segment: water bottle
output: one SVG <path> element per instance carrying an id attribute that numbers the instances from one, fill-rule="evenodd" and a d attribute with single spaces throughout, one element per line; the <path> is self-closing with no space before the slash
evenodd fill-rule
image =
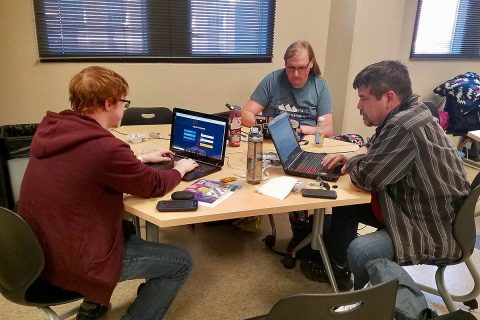
<path id="1" fill-rule="evenodd" d="M 320 115 L 317 119 L 316 129 L 315 134 L 315 144 L 316 146 L 321 147 L 323 146 L 324 137 L 326 129 L 325 124 L 325 118 L 321 116 Z"/>
<path id="2" fill-rule="evenodd" d="M 228 141 L 228 145 L 231 147 L 238 147 L 240 146 L 241 138 L 241 111 L 242 110 L 234 108 L 236 109 L 231 109 L 229 112 L 229 124 Z"/>
<path id="3" fill-rule="evenodd" d="M 250 130 L 248 137 L 247 163 L 246 178 L 247 183 L 254 184 L 258 184 L 262 181 L 263 159 L 263 138 L 262 131 L 260 126 L 253 126 Z"/>

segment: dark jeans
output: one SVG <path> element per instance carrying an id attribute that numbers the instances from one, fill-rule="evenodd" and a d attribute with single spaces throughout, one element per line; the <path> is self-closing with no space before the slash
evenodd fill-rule
<path id="1" fill-rule="evenodd" d="M 136 319 L 155 320 L 162 319 L 171 303 L 191 271 L 192 265 L 192 259 L 188 253 L 183 249 L 169 245 L 145 241 L 137 236 L 132 234 L 125 243 L 125 249 L 123 261 L 123 267 L 120 278 L 120 281 L 135 279 L 147 279 L 146 283 L 139 291 L 138 296 L 122 318 L 124 320 Z"/>
<path id="2" fill-rule="evenodd" d="M 361 204 L 359 205 L 336 207 L 332 208 L 332 214 L 330 224 L 328 230 L 324 235 L 324 240 L 329 256 L 333 261 L 333 262 L 342 266 L 347 266 L 347 249 L 352 241 L 357 237 L 357 233 L 359 222 L 379 229 L 383 228 L 382 224 L 378 222 L 373 214 L 370 204 Z"/>

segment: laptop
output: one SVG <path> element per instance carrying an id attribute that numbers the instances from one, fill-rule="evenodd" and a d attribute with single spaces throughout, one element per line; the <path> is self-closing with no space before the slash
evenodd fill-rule
<path id="1" fill-rule="evenodd" d="M 224 164 L 228 125 L 228 118 L 218 116 L 179 108 L 173 108 L 172 120 L 169 149 L 175 153 L 174 161 L 186 158 L 194 159 L 200 166 L 185 174 L 182 180 L 191 181 L 218 171 L 221 169 Z"/>
<path id="2" fill-rule="evenodd" d="M 337 181 L 340 176 L 341 165 L 330 169 L 325 168 L 320 164 L 326 153 L 320 153 L 308 152 L 301 149 L 290 124 L 288 113 L 282 113 L 269 122 L 268 127 L 275 147 L 281 163 L 284 170 L 287 175 L 297 176 L 316 179 L 318 178 L 329 181 Z"/>

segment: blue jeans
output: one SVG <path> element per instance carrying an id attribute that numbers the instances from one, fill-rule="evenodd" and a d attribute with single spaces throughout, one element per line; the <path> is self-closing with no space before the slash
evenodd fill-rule
<path id="1" fill-rule="evenodd" d="M 132 235 L 125 243 L 124 255 L 120 281 L 135 279 L 147 279 L 146 283 L 141 287 L 135 300 L 129 307 L 126 314 L 121 318 L 125 320 L 141 319 L 148 320 L 157 320 L 163 318 L 178 291 L 190 273 L 192 268 L 192 258 L 185 250 L 169 245 L 145 241 L 136 235 Z"/>
<path id="2" fill-rule="evenodd" d="M 324 234 L 324 240 L 330 258 L 337 264 L 343 266 L 347 266 L 347 249 L 350 244 L 357 236 L 359 222 L 379 229 L 383 228 L 382 224 L 378 222 L 372 212 L 370 204 L 361 204 L 357 205 L 335 207 L 332 209 L 332 213 L 329 225 L 326 232 Z"/>
<path id="3" fill-rule="evenodd" d="M 351 242 L 347 250 L 347 258 L 350 269 L 354 276 L 354 289 L 357 290 L 362 288 L 367 284 L 370 279 L 367 269 L 367 263 L 373 260 L 381 258 L 385 258 L 389 260 L 394 260 L 394 249 L 389 233 L 384 229 L 382 229 L 372 233 L 360 236 Z"/>
<path id="4" fill-rule="evenodd" d="M 327 231 L 324 235 L 324 240 L 331 262 L 334 267 L 348 268 L 354 275 L 354 289 L 362 288 L 368 282 L 369 278 L 365 268 L 365 263 L 372 259 L 381 258 L 386 258 L 393 259 L 393 246 L 390 238 L 387 232 L 383 231 L 384 226 L 376 219 L 371 209 L 371 204 L 356 205 L 337 207 L 333 207 L 330 224 Z M 380 230 L 372 234 L 358 237 L 357 233 L 359 222 L 376 228 Z"/>

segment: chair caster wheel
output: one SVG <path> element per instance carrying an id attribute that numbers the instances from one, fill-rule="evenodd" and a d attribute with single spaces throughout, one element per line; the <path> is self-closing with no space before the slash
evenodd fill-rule
<path id="1" fill-rule="evenodd" d="M 274 236 L 273 235 L 269 235 L 267 236 L 262 240 L 264 241 L 266 246 L 270 248 L 274 247 L 276 240 Z"/>
<path id="2" fill-rule="evenodd" d="M 468 307 L 469 307 L 470 310 L 474 310 L 478 309 L 478 303 L 476 299 L 474 299 L 467 301 L 463 302 L 464 305 Z"/>
<path id="3" fill-rule="evenodd" d="M 296 260 L 292 257 L 290 255 L 286 255 L 283 260 L 283 264 L 285 268 L 289 269 L 293 269 L 294 268 L 296 264 Z"/>

